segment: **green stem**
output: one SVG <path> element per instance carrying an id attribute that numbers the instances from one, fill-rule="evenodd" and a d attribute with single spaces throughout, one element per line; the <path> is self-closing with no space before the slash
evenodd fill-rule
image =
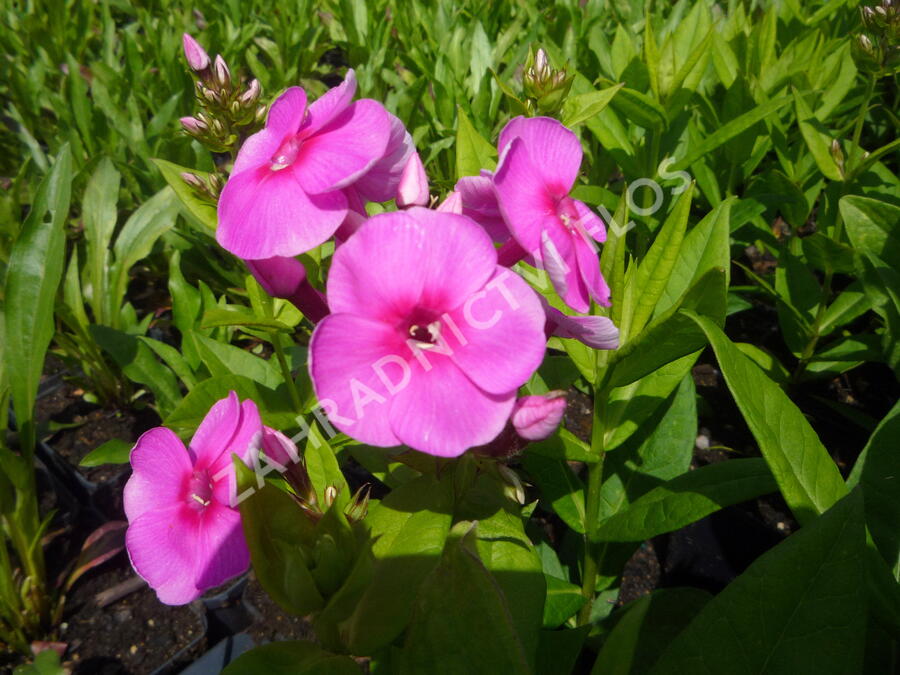
<path id="1" fill-rule="evenodd" d="M 270 334 L 272 344 L 283 376 L 287 385 L 292 404 L 296 412 L 301 413 L 303 412 L 302 402 L 284 352 L 280 342 L 279 335 L 273 331 Z"/>
<path id="2" fill-rule="evenodd" d="M 584 561 L 582 579 L 582 594 L 587 599 L 578 615 L 578 626 L 589 623 L 595 594 L 597 577 L 602 563 L 602 555 L 596 555 L 592 540 L 597 528 L 600 508 L 600 495 L 602 484 L 605 453 L 604 447 L 605 425 L 605 411 L 608 392 L 604 387 L 595 392 L 591 450 L 597 457 L 597 462 L 588 466 L 588 480 L 585 513 Z"/>
<path id="3" fill-rule="evenodd" d="M 849 151 L 848 173 L 852 174 L 856 168 L 856 159 L 861 149 L 860 144 L 862 130 L 871 99 L 874 93 L 876 78 L 872 73 L 867 81 L 866 88 L 861 108 L 857 117 L 854 129 L 852 145 Z"/>

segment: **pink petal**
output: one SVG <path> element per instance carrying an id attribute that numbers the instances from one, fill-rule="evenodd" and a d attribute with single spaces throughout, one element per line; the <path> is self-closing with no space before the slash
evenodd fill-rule
<path id="1" fill-rule="evenodd" d="M 295 256 L 310 250 L 327 240 L 343 221 L 347 210 L 346 197 L 338 191 L 320 195 L 308 196 L 297 181 L 294 166 L 278 171 L 273 171 L 266 167 L 245 171 L 230 178 L 222 192 L 218 207 L 217 241 L 229 252 L 244 259 L 262 259 L 277 256 Z"/>
<path id="2" fill-rule="evenodd" d="M 267 129 L 262 130 L 248 137 L 241 146 L 233 166 L 231 174 L 232 178 L 238 174 L 251 169 L 271 166 L 275 154 L 281 145 L 283 138 L 274 131 Z"/>
<path id="3" fill-rule="evenodd" d="M 216 467 L 224 459 L 230 464 L 232 452 L 246 460 L 252 448 L 259 447 L 262 433 L 262 424 L 257 407 L 252 400 L 240 402 L 236 393 L 232 390 L 226 398 L 220 400 L 213 405 L 202 421 L 189 445 L 190 450 L 195 456 L 194 469 L 199 470 Z"/>
<path id="4" fill-rule="evenodd" d="M 441 313 L 455 309 L 486 283 L 496 270 L 496 252 L 485 232 L 472 221 L 462 216 L 414 207 L 406 211 L 380 214 L 369 219 L 334 255 L 327 290 L 328 305 L 334 313 L 344 312 L 372 318 L 394 325 L 406 318 L 416 306 Z"/>
<path id="5" fill-rule="evenodd" d="M 378 375 L 379 364 L 390 385 L 401 385 L 404 379 L 403 365 L 381 361 L 387 356 L 395 355 L 405 362 L 409 351 L 402 337 L 394 327 L 366 318 L 349 314 L 332 314 L 321 321 L 314 330 L 309 349 L 309 371 L 318 398 L 333 425 L 354 438 L 368 444 L 385 447 L 401 444 L 388 423 L 388 412 L 393 395 Z M 349 247 L 359 237 L 359 232 L 339 252 Z M 335 283 L 333 275 L 328 288 Z"/>
<path id="6" fill-rule="evenodd" d="M 195 585 L 201 593 L 222 583 L 246 571 L 250 563 L 250 556 L 242 529 L 240 511 L 217 503 L 213 503 L 203 511 L 201 525 L 197 533 L 195 568 Z"/>
<path id="7" fill-rule="evenodd" d="M 297 133 L 303 121 L 306 110 L 307 97 L 305 92 L 302 88 L 294 86 L 289 88 L 274 101 L 269 110 L 266 122 L 266 130 L 276 137 L 279 144 L 288 136 Z"/>
<path id="8" fill-rule="evenodd" d="M 384 155 L 363 175 L 352 185 L 366 200 L 374 202 L 385 202 L 395 197 L 401 174 L 409 158 L 415 150 L 412 138 L 401 121 L 391 113 L 387 113 L 390 124 L 390 135 Z"/>
<path id="9" fill-rule="evenodd" d="M 244 261 L 251 273 L 257 281 L 270 296 L 280 298 L 290 298 L 295 294 L 306 279 L 306 272 L 302 263 L 294 257 L 275 257 L 267 259 Z"/>
<path id="10" fill-rule="evenodd" d="M 494 185 L 500 210 L 511 233 L 523 248 L 533 255 L 540 249 L 542 231 L 557 224 L 555 197 L 551 194 L 543 177 L 534 164 L 522 140 L 515 138 L 507 147 L 494 178 Z"/>
<path id="11" fill-rule="evenodd" d="M 183 503 L 192 469 L 191 457 L 181 440 L 169 428 L 157 427 L 144 433 L 138 440 L 130 454 L 130 460 L 133 472 L 124 489 L 124 510 L 129 521 L 134 520 L 146 512 L 166 508 Z"/>
<path id="12" fill-rule="evenodd" d="M 463 204 L 463 214 L 471 218 L 484 228 L 495 242 L 503 242 L 509 239 L 510 233 L 502 214 L 500 208 L 491 178 L 482 176 L 464 176 L 456 183 L 455 190 L 460 194 Z"/>
<path id="13" fill-rule="evenodd" d="M 558 294 L 567 305 L 580 312 L 587 312 L 590 308 L 590 298 L 588 289 L 581 275 L 578 260 L 576 256 L 575 240 L 581 235 L 573 236 L 560 225 L 543 231 L 540 255 L 540 260 Z"/>
<path id="14" fill-rule="evenodd" d="M 391 130 L 387 113 L 381 104 L 369 99 L 363 99 L 352 104 L 318 132 L 304 140 L 294 163 L 297 177 L 306 192 L 313 194 L 321 194 L 350 185 L 372 167 L 385 153 Z"/>
<path id="15" fill-rule="evenodd" d="M 512 410 L 515 399 L 515 390 L 502 395 L 488 394 L 480 389 L 453 363 L 445 355 L 428 356 L 432 367 L 430 372 L 418 367 L 414 372 L 409 385 L 396 395 L 390 410 L 391 426 L 398 439 L 412 448 L 432 455 L 448 457 L 459 456 L 469 448 L 489 443 L 502 431 Z"/>
<path id="16" fill-rule="evenodd" d="M 525 439 L 533 441 L 542 440 L 552 435 L 557 429 L 563 418 L 567 404 L 565 392 L 551 392 L 542 396 L 527 396 L 517 400 L 511 417 L 511 421 L 518 435 Z"/>
<path id="17" fill-rule="evenodd" d="M 349 69 L 342 83 L 330 89 L 309 106 L 307 117 L 300 130 L 301 138 L 307 138 L 315 134 L 330 122 L 347 109 L 356 93 L 357 87 L 357 82 L 354 70 Z"/>
<path id="18" fill-rule="evenodd" d="M 552 195 L 559 197 L 567 195 L 572 188 L 579 173 L 583 153 L 577 136 L 558 121 L 547 117 L 536 117 L 532 118 L 516 117 L 507 124 L 500 135 L 498 149 L 501 155 L 514 138 L 520 138 Z"/>
<path id="19" fill-rule="evenodd" d="M 572 200 L 579 218 L 578 223 L 579 227 L 590 237 L 601 244 L 606 241 L 606 228 L 602 219 L 585 204 L 578 200 Z"/>
<path id="20" fill-rule="evenodd" d="M 610 290 L 601 273 L 598 254 L 593 243 L 580 234 L 573 234 L 574 251 L 577 261 L 578 270 L 585 287 L 592 298 L 599 304 L 605 306 L 610 306 Z"/>
<path id="21" fill-rule="evenodd" d="M 396 204 L 400 208 L 406 208 L 410 206 L 427 206 L 430 198 L 428 180 L 425 170 L 418 153 L 414 152 L 410 156 L 401 174 L 397 190 Z"/>
<path id="22" fill-rule="evenodd" d="M 181 504 L 147 511 L 130 523 L 126 533 L 126 546 L 133 568 L 155 590 L 160 601 L 169 605 L 179 605 L 189 603 L 202 594 L 196 585 L 197 542 L 201 515 L 186 504 Z"/>
<path id="23" fill-rule="evenodd" d="M 455 191 L 451 191 L 436 209 L 437 211 L 442 212 L 451 213 L 459 215 L 463 215 L 463 205 L 462 198 L 459 192 Z"/>
<path id="24" fill-rule="evenodd" d="M 544 328 L 546 317 L 536 293 L 519 277 L 509 269 L 498 267 L 491 281 L 469 301 L 449 315 L 463 337 L 459 338 L 444 325 L 442 331 L 454 352 L 451 358 L 478 387 L 489 393 L 504 394 L 515 390 L 526 382 L 541 363 L 546 347 Z"/>
<path id="25" fill-rule="evenodd" d="M 619 331 L 610 318 L 599 316 L 569 316 L 550 306 L 542 298 L 551 334 L 561 338 L 577 339 L 586 345 L 596 349 L 618 349 L 619 337 Z"/>

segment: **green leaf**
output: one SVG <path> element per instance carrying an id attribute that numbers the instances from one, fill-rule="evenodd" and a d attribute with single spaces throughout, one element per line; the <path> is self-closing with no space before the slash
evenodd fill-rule
<path id="1" fill-rule="evenodd" d="M 451 525 L 453 508 L 452 477 L 439 480 L 427 474 L 397 488 L 368 513 L 366 522 L 370 528 L 376 561 L 371 581 L 342 630 L 346 644 L 354 654 L 370 654 L 386 646 L 399 636 L 409 622 L 420 586 L 437 564 Z"/>
<path id="2" fill-rule="evenodd" d="M 900 581 L 900 502 L 897 498 L 900 473 L 900 404 L 899 401 L 882 420 L 869 439 L 848 480 L 848 488 L 852 489 L 857 483 L 861 486 L 865 503 L 866 524 L 878 549 L 891 569 L 896 580 Z"/>
<path id="3" fill-rule="evenodd" d="M 557 628 L 565 622 L 579 610 L 585 604 L 586 599 L 580 586 L 550 575 L 545 575 L 547 589 L 542 622 L 544 628 Z"/>
<path id="4" fill-rule="evenodd" d="M 586 625 L 575 629 L 552 630 L 545 630 L 541 632 L 538 646 L 537 662 L 535 671 L 536 675 L 558 675 L 562 673 L 572 673 L 583 645 L 591 626 Z"/>
<path id="5" fill-rule="evenodd" d="M 835 181 L 843 181 L 843 176 L 831 153 L 831 147 L 832 139 L 822 124 L 814 115 L 798 91 L 794 88 L 793 92 L 798 123 L 801 133 L 819 169 L 826 178 Z"/>
<path id="6" fill-rule="evenodd" d="M 635 501 L 627 508 L 601 523 L 596 533 L 596 541 L 642 541 L 664 533 L 676 530 L 700 519 L 722 508 L 775 491 L 777 487 L 763 459 L 732 459 L 724 462 L 708 465 L 681 475 L 650 491 Z"/>
<path id="7" fill-rule="evenodd" d="M 542 455 L 549 458 L 568 461 L 578 461 L 590 463 L 598 462 L 598 457 L 591 449 L 589 445 L 576 437 L 566 429 L 561 427 L 556 434 L 544 440 L 533 442 L 528 445 L 528 453 Z"/>
<path id="8" fill-rule="evenodd" d="M 496 164 L 497 150 L 475 130 L 462 108 L 458 107 L 457 112 L 456 157 L 456 179 L 466 176 L 479 175 L 480 169 L 493 169 Z"/>
<path id="9" fill-rule="evenodd" d="M 840 214 L 845 223 L 850 240 L 855 248 L 868 251 L 884 261 L 900 261 L 900 234 L 897 227 L 900 222 L 900 207 L 880 200 L 854 195 L 842 197 L 839 203 Z"/>
<path id="10" fill-rule="evenodd" d="M 62 666 L 60 662 L 60 656 L 54 649 L 49 648 L 42 651 L 35 656 L 33 662 L 29 664 L 19 666 L 13 671 L 13 675 L 66 675 L 67 669 Z"/>
<path id="11" fill-rule="evenodd" d="M 453 531 L 458 534 L 448 539 L 439 563 L 424 582 L 414 612 L 401 658 L 399 673 L 469 674 L 531 673 L 524 645 L 512 622 L 504 596 L 478 556 L 475 543 L 478 524 L 462 521 Z M 447 592 L 451 589 L 466 589 L 466 592 Z"/>
<path id="12" fill-rule="evenodd" d="M 663 294 L 677 260 L 686 229 L 693 191 L 693 185 L 680 195 L 646 255 L 640 264 L 634 283 L 638 299 L 628 328 L 621 326 L 622 333 L 630 338 L 639 334 L 652 314 L 657 303 Z"/>
<path id="13" fill-rule="evenodd" d="M 756 440 L 787 503 L 799 522 L 807 523 L 826 510 L 847 492 L 839 471 L 812 428 L 802 413 L 777 384 L 772 381 L 726 337 L 722 330 L 707 319 L 693 314 L 692 318 L 701 326 L 714 350 L 722 372 L 735 400 Z"/>
<path id="14" fill-rule="evenodd" d="M 254 572 L 267 594 L 286 610 L 301 616 L 321 608 L 324 602 L 309 569 L 309 562 L 301 548 L 311 545 L 315 533 L 312 522 L 290 495 L 265 481 L 236 457 L 234 463 L 238 479 L 236 496 L 241 515 L 242 524 Z"/>
<path id="15" fill-rule="evenodd" d="M 251 399 L 256 403 L 265 424 L 275 429 L 288 429 L 297 427 L 296 412 L 291 408 L 289 396 L 284 386 L 274 391 L 263 387 L 249 378 L 239 375 L 233 374 L 225 376 L 212 377 L 198 383 L 181 401 L 178 405 L 164 420 L 164 426 L 171 428 L 180 435 L 185 436 L 193 433 L 197 428 L 213 404 L 229 395 L 229 391 L 235 391 L 241 400 Z"/>
<path id="16" fill-rule="evenodd" d="M 601 77 L 598 81 L 607 88 L 603 90 L 608 92 L 611 88 L 619 87 L 615 95 L 609 102 L 612 108 L 619 113 L 626 119 L 648 129 L 658 130 L 664 128 L 667 123 L 665 111 L 659 104 L 650 97 L 638 91 L 613 82 Z"/>
<path id="17" fill-rule="evenodd" d="M 225 375 L 236 373 L 247 377 L 270 389 L 275 389 L 284 381 L 279 369 L 271 362 L 235 346 L 214 340 L 194 331 L 193 335 L 194 343 L 198 348 L 201 358 L 208 368 L 213 376 Z"/>
<path id="18" fill-rule="evenodd" d="M 840 674 L 861 672 L 866 616 L 862 590 L 864 537 L 860 494 L 854 494 L 835 504 L 832 508 L 757 560 L 739 577 L 707 604 L 663 654 L 652 671 L 653 675 L 693 673 L 803 673 Z"/>
<path id="19" fill-rule="evenodd" d="M 579 533 L 585 533 L 585 496 L 583 483 L 572 471 L 565 461 L 553 459 L 526 451 L 522 458 L 523 466 L 540 490 L 541 499 L 546 508 L 553 510 L 570 528 Z"/>
<path id="20" fill-rule="evenodd" d="M 82 467 L 92 467 L 110 464 L 127 464 L 133 444 L 117 438 L 114 438 L 107 441 L 87 454 L 78 464 Z"/>
<path id="21" fill-rule="evenodd" d="M 205 329 L 222 326 L 238 326 L 269 330 L 292 332 L 292 327 L 280 321 L 258 316 L 247 311 L 232 310 L 219 308 L 214 308 L 206 311 L 203 315 L 201 327 Z"/>
<path id="22" fill-rule="evenodd" d="M 135 336 L 104 326 L 94 324 L 89 326 L 91 335 L 100 347 L 109 354 L 127 377 L 134 382 L 145 385 L 150 388 L 156 399 L 156 403 L 162 415 L 167 414 L 175 408 L 181 400 L 181 394 L 176 380 L 171 371 L 155 359 L 151 350 Z"/>
<path id="23" fill-rule="evenodd" d="M 60 151 L 50 172 L 40 183 L 28 215 L 10 253 L 5 286 L 5 362 L 24 452 L 31 453 L 36 440 L 33 418 L 34 403 L 43 367 L 45 354 L 54 333 L 54 303 L 62 275 L 65 243 L 64 225 L 68 214 L 73 161 L 67 144 Z"/>
<path id="24" fill-rule="evenodd" d="M 107 293 L 107 269 L 110 243 L 117 223 L 117 201 L 121 176 L 109 159 L 104 157 L 98 165 L 86 187 L 83 202 L 84 233 L 87 244 L 87 263 L 91 285 L 92 306 L 97 323 L 108 324 L 109 320 L 108 311 L 110 303 Z"/>
<path id="25" fill-rule="evenodd" d="M 212 237 L 215 233 L 217 225 L 216 207 L 198 198 L 181 177 L 182 172 L 190 172 L 195 174 L 203 180 L 209 175 L 206 173 L 180 166 L 162 159 L 155 158 L 151 160 L 159 169 L 167 183 L 177 196 L 181 204 L 189 214 L 193 216 L 207 231 Z"/>
<path id="26" fill-rule="evenodd" d="M 693 286 L 711 269 L 718 267 L 725 271 L 725 284 L 727 288 L 730 277 L 730 215 L 734 199 L 730 198 L 722 202 L 689 231 L 684 238 L 667 282 L 654 309 L 654 317 L 659 316 L 678 302 L 687 290 Z"/>
<path id="27" fill-rule="evenodd" d="M 712 133 L 704 137 L 703 141 L 693 146 L 686 156 L 677 162 L 670 170 L 674 171 L 686 169 L 698 160 L 704 157 L 759 122 L 768 119 L 792 99 L 788 96 L 784 96 L 770 101 L 756 107 L 719 127 Z"/>
<path id="28" fill-rule="evenodd" d="M 718 325 L 724 323 L 726 304 L 726 290 L 724 269 L 713 268 L 685 293 L 684 298 L 674 307 L 654 321 L 637 337 L 615 352 L 611 360 L 605 386 L 620 387 L 634 382 L 663 366 L 702 349 L 706 343 L 706 336 L 682 310 L 690 310 L 709 317 Z"/>
<path id="29" fill-rule="evenodd" d="M 149 255 L 156 241 L 166 232 L 174 226 L 177 215 L 177 203 L 173 192 L 169 188 L 165 188 L 143 203 L 128 219 L 123 226 L 114 244 L 115 261 L 109 272 L 112 283 L 109 289 L 116 301 L 125 298 L 129 272 L 132 266 Z"/>
<path id="30" fill-rule="evenodd" d="M 325 490 L 331 486 L 337 489 L 335 503 L 341 511 L 349 504 L 352 496 L 349 487 L 337 461 L 334 451 L 319 430 L 318 425 L 311 423 L 309 431 L 309 436 L 304 455 L 305 466 L 320 505 L 325 503 Z"/>
<path id="31" fill-rule="evenodd" d="M 697 418 L 696 391 L 692 377 L 688 374 L 684 376 L 677 389 L 644 424 L 641 431 L 633 435 L 614 452 L 605 454 L 604 467 L 605 479 L 601 487 L 598 521 L 605 520 L 664 481 L 674 478 L 688 471 L 697 437 Z"/>
<path id="32" fill-rule="evenodd" d="M 506 484 L 494 476 L 483 474 L 478 476 L 472 488 L 466 492 L 462 503 L 456 506 L 454 519 L 478 521 L 475 547 L 478 555 L 484 566 L 493 578 L 505 601 L 515 630 L 523 645 L 529 664 L 534 664 L 535 650 L 541 628 L 547 590 L 541 559 L 526 533 L 521 507 L 506 495 Z"/>
<path id="33" fill-rule="evenodd" d="M 359 675 L 362 671 L 355 661 L 348 656 L 333 654 L 310 642 L 300 641 L 285 641 L 265 644 L 240 655 L 222 671 L 222 675 L 258 675 L 262 673 L 269 675 Z"/>
<path id="34" fill-rule="evenodd" d="M 606 108 L 606 107 L 624 85 L 620 83 L 601 90 L 571 96 L 567 98 L 563 106 L 561 119 L 565 126 L 572 128 L 592 118 Z"/>
<path id="35" fill-rule="evenodd" d="M 591 671 L 592 675 L 644 675 L 651 669 L 659 655 L 684 628 L 685 622 L 697 614 L 707 603 L 712 596 L 707 592 L 693 588 L 674 588 L 657 590 L 623 608 L 624 613 L 606 639 Z"/>

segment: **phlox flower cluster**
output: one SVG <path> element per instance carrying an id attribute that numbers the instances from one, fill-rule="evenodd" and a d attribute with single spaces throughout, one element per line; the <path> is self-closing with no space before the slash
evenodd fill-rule
<path id="1" fill-rule="evenodd" d="M 560 423 L 565 407 L 565 395 L 517 396 L 543 361 L 548 337 L 575 338 L 597 349 L 615 349 L 619 333 L 607 317 L 565 314 L 518 275 L 514 266 L 521 261 L 545 270 L 562 304 L 580 313 L 590 312 L 591 304 L 609 305 L 609 290 L 600 272 L 597 244 L 605 241 L 605 224 L 585 204 L 570 197 L 583 157 L 577 135 L 554 119 L 516 117 L 499 134 L 497 170 L 462 178 L 439 207 L 433 209 L 425 168 L 404 125 L 374 99 L 355 99 L 357 81 L 351 69 L 342 83 L 311 103 L 302 87 L 289 87 L 271 104 L 264 127 L 243 142 L 218 202 L 217 242 L 244 261 L 267 293 L 293 301 L 316 326 L 310 342 L 308 367 L 316 395 L 331 424 L 359 442 L 378 447 L 406 446 L 432 455 L 450 457 L 498 442 L 512 433 L 523 443 L 549 437 Z M 144 433 L 131 452 L 133 474 L 126 487 L 127 547 L 134 567 L 166 603 L 182 604 L 247 569 L 249 558 L 236 503 L 234 458 L 249 463 L 261 450 L 280 457 L 297 451 L 283 435 L 264 426 L 253 401 L 240 402 L 234 392 L 213 406 L 188 445 L 163 426 Z M 310 284 L 299 256 L 335 238 L 335 248 L 323 291 Z M 208 66 L 209 58 L 196 41 L 185 39 L 187 57 L 193 68 Z M 368 217 L 366 204 L 392 201 L 399 209 Z"/>

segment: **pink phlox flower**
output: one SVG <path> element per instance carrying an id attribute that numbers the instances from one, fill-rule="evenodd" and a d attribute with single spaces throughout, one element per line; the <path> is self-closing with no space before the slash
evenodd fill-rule
<path id="1" fill-rule="evenodd" d="M 126 534 L 126 546 L 133 568 L 156 592 L 161 602 L 172 605 L 188 604 L 204 592 L 245 571 L 249 564 L 249 554 L 244 538 L 239 511 L 232 505 L 236 494 L 236 479 L 232 462 L 232 453 L 246 461 L 260 445 L 263 428 L 256 405 L 248 400 L 242 403 L 232 391 L 228 397 L 214 404 L 200 425 L 187 448 L 172 431 L 164 427 L 152 428 L 139 438 L 130 455 L 133 472 L 124 489 L 124 508 L 129 524 Z"/>
<path id="2" fill-rule="evenodd" d="M 317 326 L 310 342 L 309 369 L 320 403 L 334 426 L 364 443 L 384 447 L 404 444 L 428 454 L 455 457 L 471 447 L 487 443 L 500 433 L 512 413 L 518 387 L 527 381 L 543 359 L 545 314 L 534 291 L 510 270 L 498 266 L 496 250 L 482 228 L 464 216 L 414 206 L 406 211 L 381 214 L 370 218 L 334 255 L 326 293 L 331 313 Z"/>
<path id="3" fill-rule="evenodd" d="M 381 161 L 400 161 L 397 157 L 385 158 L 392 137 L 399 136 L 401 147 L 405 132 L 395 129 L 390 116 L 381 104 L 371 99 L 352 100 L 356 91 L 356 77 L 351 69 L 342 84 L 328 91 L 308 107 L 305 91 L 299 87 L 290 87 L 271 106 L 264 129 L 248 138 L 239 151 L 232 173 L 219 199 L 217 241 L 234 255 L 246 259 L 263 259 L 278 256 L 295 256 L 318 246 L 334 234 L 347 215 L 348 199 L 343 190 L 357 183 Z"/>
<path id="4" fill-rule="evenodd" d="M 556 120 L 543 117 L 528 118 L 518 117 L 510 121 L 501 133 L 498 146 L 500 159 L 493 183 L 499 209 L 513 238 L 548 274 L 556 290 L 567 305 L 580 312 L 589 311 L 591 298 L 601 305 L 609 305 L 609 289 L 601 274 L 595 242 L 605 242 L 605 227 L 601 219 L 582 202 L 569 196 L 580 169 L 582 150 L 576 135 Z"/>

